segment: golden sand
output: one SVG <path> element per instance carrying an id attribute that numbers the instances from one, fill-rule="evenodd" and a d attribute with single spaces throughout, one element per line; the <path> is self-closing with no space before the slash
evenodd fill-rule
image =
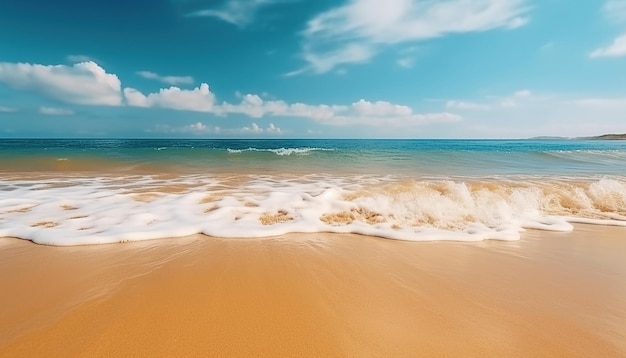
<path id="1" fill-rule="evenodd" d="M 430 357 L 434 356 L 481 357 L 626 357 L 626 229 L 579 225 L 574 233 L 527 232 L 519 242 L 448 243 L 444 242 L 412 243 L 353 235 L 297 234 L 265 239 L 219 239 L 202 236 L 149 242 L 79 247 L 47 247 L 12 238 L 0 239 L 0 357 L 56 357 L 255 356 Z"/>

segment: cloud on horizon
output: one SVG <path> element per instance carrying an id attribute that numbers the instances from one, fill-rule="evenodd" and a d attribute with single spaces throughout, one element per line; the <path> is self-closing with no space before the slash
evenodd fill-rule
<path id="1" fill-rule="evenodd" d="M 410 107 L 383 101 L 370 102 L 362 99 L 349 105 L 337 105 L 294 103 L 290 104 L 281 100 L 263 100 L 259 95 L 253 94 L 242 95 L 240 103 L 232 104 L 227 102 L 217 103 L 215 94 L 210 91 L 208 84 L 202 83 L 199 87 L 189 90 L 172 87 L 145 95 L 134 88 L 125 88 L 124 92 L 128 105 L 138 107 L 156 107 L 177 110 L 211 113 L 220 116 L 227 116 L 231 114 L 241 114 L 254 118 L 260 118 L 268 116 L 300 118 L 312 120 L 327 125 L 339 126 L 354 125 L 377 126 L 391 126 L 398 127 L 419 125 L 428 123 L 458 121 L 462 117 L 448 112 L 419 114 L 414 112 Z"/>
<path id="2" fill-rule="evenodd" d="M 250 126 L 245 126 L 241 128 L 224 128 L 217 126 L 210 126 L 206 125 L 202 122 L 198 122 L 180 127 L 173 127 L 169 125 L 159 124 L 152 129 L 151 129 L 146 132 L 153 132 L 169 134 L 189 134 L 198 136 L 205 135 L 259 135 L 263 134 L 272 135 L 282 135 L 285 131 L 271 123 L 269 123 L 268 127 L 264 128 L 253 122 Z"/>
<path id="3" fill-rule="evenodd" d="M 121 82 L 116 75 L 108 73 L 95 62 L 83 62 L 72 66 L 58 65 L 0 63 L 0 82 L 19 90 L 35 92 L 49 98 L 72 104 L 104 106 L 123 106 L 170 109 L 174 110 L 209 113 L 219 116 L 227 116 L 231 114 L 240 114 L 255 118 L 270 116 L 300 118 L 309 119 L 326 125 L 341 126 L 351 125 L 404 127 L 436 122 L 447 122 L 461 120 L 460 116 L 446 112 L 417 114 L 410 107 L 383 101 L 370 102 L 362 99 L 349 105 L 337 105 L 294 103 L 290 104 L 281 100 L 263 100 L 259 95 L 249 94 L 241 96 L 241 102 L 236 104 L 225 102 L 217 103 L 216 96 L 205 82 L 193 89 L 184 89 L 174 86 L 146 95 L 136 89 L 128 87 L 121 90 Z M 49 107 L 41 107 L 39 113 L 49 115 L 68 115 L 70 110 L 65 110 Z"/>

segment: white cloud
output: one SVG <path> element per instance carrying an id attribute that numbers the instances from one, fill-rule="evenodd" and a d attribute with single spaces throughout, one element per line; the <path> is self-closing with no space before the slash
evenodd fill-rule
<path id="1" fill-rule="evenodd" d="M 263 132 L 263 129 L 259 127 L 256 123 L 252 123 L 251 127 L 245 127 L 241 128 L 241 132 L 245 134 L 250 133 L 255 133 L 257 134 Z"/>
<path id="2" fill-rule="evenodd" d="M 370 102 L 362 99 L 357 102 L 353 103 L 352 106 L 353 110 L 360 116 L 366 116 L 373 117 L 404 116 L 411 115 L 412 111 L 409 107 L 390 103 L 391 102 L 382 101 Z"/>
<path id="3" fill-rule="evenodd" d="M 383 101 L 370 102 L 362 99 L 348 106 L 342 105 L 312 105 L 301 103 L 288 104 L 283 101 L 264 101 L 257 95 L 245 95 L 239 105 L 223 104 L 216 109 L 220 114 L 235 113 L 241 113 L 260 118 L 266 115 L 309 119 L 324 124 L 338 126 L 356 125 L 367 126 L 391 126 L 398 127 L 419 125 L 434 122 L 446 122 L 460 120 L 459 116 L 447 113 L 416 114 L 410 107 Z"/>
<path id="4" fill-rule="evenodd" d="M 140 107 L 156 107 L 199 112 L 213 112 L 215 101 L 215 96 L 210 90 L 208 84 L 204 83 L 192 90 L 186 90 L 173 86 L 169 88 L 162 89 L 157 93 L 151 93 L 146 96 L 136 89 L 130 88 L 125 88 L 124 93 L 128 105 Z"/>
<path id="5" fill-rule="evenodd" d="M 229 129 L 225 130 L 226 133 L 233 135 L 248 135 L 252 134 L 257 135 L 263 134 L 270 135 L 279 135 L 283 134 L 283 130 L 281 128 L 277 127 L 272 123 L 269 124 L 268 127 L 264 128 L 253 122 L 250 126 L 245 126 L 241 128 Z"/>
<path id="6" fill-rule="evenodd" d="M 281 134 L 282 132 L 281 128 L 276 127 L 273 123 L 270 123 L 268 127 L 266 128 L 266 132 L 268 133 L 277 134 Z"/>
<path id="7" fill-rule="evenodd" d="M 253 21 L 256 14 L 262 7 L 294 1 L 295 0 L 227 0 L 221 7 L 210 9 L 205 9 L 192 12 L 187 16 L 199 16 L 214 17 L 242 28 L 248 26 Z"/>
<path id="8" fill-rule="evenodd" d="M 267 114 L 281 114 L 286 112 L 289 106 L 283 101 L 264 101 L 260 96 L 252 94 L 241 95 L 242 101 L 238 104 L 222 103 L 216 110 L 218 114 L 223 115 L 231 113 L 243 114 L 255 118 L 260 118 Z"/>
<path id="9" fill-rule="evenodd" d="M 220 104 L 216 103 L 214 94 L 210 92 L 207 84 L 203 84 L 198 88 L 191 90 L 184 90 L 174 87 L 146 95 L 133 88 L 125 88 L 124 92 L 128 105 L 139 107 L 156 107 L 180 110 L 212 113 L 221 116 L 226 116 L 230 114 L 241 114 L 254 118 L 262 118 L 268 116 L 300 118 L 308 119 L 329 125 L 338 125 L 393 126 L 411 126 L 434 122 L 446 122 L 460 120 L 459 116 L 449 113 L 432 113 L 422 114 L 414 113 L 410 107 L 383 101 L 370 102 L 362 99 L 349 105 L 338 105 L 294 103 L 290 104 L 281 100 L 263 100 L 260 96 L 253 94 L 241 95 L 241 102 L 237 104 L 224 102 Z M 248 131 L 254 132 L 258 129 L 253 126 L 248 127 Z"/>
<path id="10" fill-rule="evenodd" d="M 194 84 L 194 79 L 190 76 L 163 76 L 153 72 L 147 71 L 137 71 L 136 74 L 146 79 L 156 80 L 164 83 L 170 85 L 174 86 L 184 84 Z"/>
<path id="11" fill-rule="evenodd" d="M 223 128 L 216 126 L 209 126 L 201 122 L 197 122 L 180 127 L 174 127 L 167 125 L 159 124 L 152 130 L 148 130 L 148 132 L 154 132 L 172 134 L 206 135 L 241 135 L 245 134 L 249 135 L 253 134 L 257 135 L 262 134 L 275 135 L 279 135 L 283 134 L 283 130 L 271 123 L 265 129 L 253 122 L 250 126 L 245 126 L 241 128 Z"/>
<path id="12" fill-rule="evenodd" d="M 45 107 L 40 107 L 39 112 L 40 114 L 49 115 L 73 115 L 74 111 L 68 109 L 49 107 L 47 107 L 43 106 Z"/>
<path id="13" fill-rule="evenodd" d="M 58 65 L 54 66 L 37 64 L 0 62 L 0 82 L 19 90 L 32 91 L 63 102 L 87 105 L 98 105 L 117 106 L 122 104 L 121 85 L 120 81 L 116 75 L 107 73 L 103 68 L 93 62 L 82 62 L 72 66 Z"/>
<path id="14" fill-rule="evenodd" d="M 223 131 L 220 127 L 216 126 L 208 126 L 201 122 L 198 122 L 180 127 L 173 127 L 169 125 L 163 124 L 158 124 L 152 129 L 146 132 L 154 132 L 170 134 L 189 134 L 193 135 L 214 134 L 219 134 Z"/>
<path id="15" fill-rule="evenodd" d="M 606 17 L 613 21 L 618 22 L 626 22 L 626 0 L 609 0 L 603 5 L 602 10 Z"/>
<path id="16" fill-rule="evenodd" d="M 0 112 L 3 113 L 10 113 L 17 112 L 17 109 L 12 107 L 2 106 L 0 106 Z"/>
<path id="17" fill-rule="evenodd" d="M 303 40 L 302 57 L 309 65 L 290 74 L 299 74 L 304 72 L 327 73 L 339 65 L 366 62 L 382 50 L 385 46 L 418 41 L 443 36 L 448 34 L 484 31 L 500 28 L 512 29 L 522 26 L 528 22 L 526 15 L 529 9 L 526 4 L 527 0 L 453 0 L 439 1 L 417 0 L 387 0 L 382 7 L 380 0 L 351 0 L 345 5 L 336 7 L 318 15 L 308 22 L 306 29 L 302 32 Z"/>
<path id="18" fill-rule="evenodd" d="M 446 108 L 448 109 L 467 110 L 489 110 L 491 106 L 487 105 L 468 101 L 451 100 L 446 102 Z"/>
<path id="19" fill-rule="evenodd" d="M 626 56 L 626 32 L 616 38 L 609 46 L 605 47 L 599 48 L 591 52 L 589 56 L 592 58 L 609 57 L 621 57 Z"/>

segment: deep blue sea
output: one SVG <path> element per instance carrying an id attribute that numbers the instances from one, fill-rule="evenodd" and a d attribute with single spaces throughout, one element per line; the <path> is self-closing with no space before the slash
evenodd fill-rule
<path id="1" fill-rule="evenodd" d="M 0 143 L 0 236 L 17 237 L 38 243 L 58 245 L 81 245 L 180 237 L 195 234 L 233 238 L 265 237 L 296 232 L 354 233 L 391 239 L 415 241 L 450 240 L 464 241 L 499 240 L 519 240 L 525 230 L 572 231 L 577 223 L 626 227 L 626 141 L 576 140 L 270 140 L 108 139 L 2 139 Z"/>

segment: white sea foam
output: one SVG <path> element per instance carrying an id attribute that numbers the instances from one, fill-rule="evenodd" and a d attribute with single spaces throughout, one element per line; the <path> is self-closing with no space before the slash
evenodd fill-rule
<path id="1" fill-rule="evenodd" d="M 228 153 L 235 154 L 246 152 L 271 152 L 277 155 L 282 156 L 296 154 L 300 155 L 304 155 L 308 154 L 313 151 L 333 151 L 333 149 L 325 148 L 308 147 L 298 148 L 288 148 L 264 149 L 250 147 L 245 149 L 227 149 Z"/>
<path id="2" fill-rule="evenodd" d="M 565 180 L 455 180 L 433 179 L 410 180 L 390 177 L 329 177 L 320 175 L 290 178 L 268 176 L 219 178 L 190 175 L 168 179 L 140 176 L 113 178 L 77 178 L 50 180 L 0 179 L 0 236 L 17 237 L 44 244 L 59 245 L 97 244 L 183 236 L 199 233 L 214 236 L 236 238 L 273 236 L 293 232 L 321 232 L 354 233 L 400 240 L 418 241 L 439 240 L 477 241 L 488 239 L 517 240 L 524 229 L 567 231 L 574 229 L 571 223 L 626 226 L 626 179 L 619 177 L 580 182 Z"/>

